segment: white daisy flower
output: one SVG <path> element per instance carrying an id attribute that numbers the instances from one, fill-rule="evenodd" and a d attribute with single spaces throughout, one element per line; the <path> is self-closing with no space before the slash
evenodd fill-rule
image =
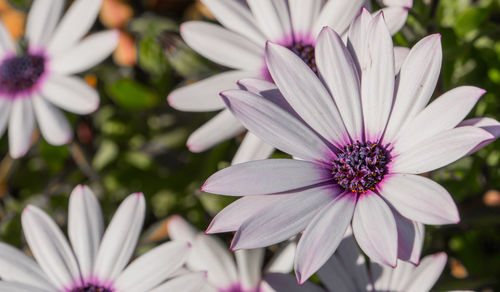
<path id="1" fill-rule="evenodd" d="M 68 234 L 71 246 L 56 224 L 46 213 L 34 206 L 27 206 L 22 215 L 22 225 L 26 239 L 37 262 L 15 248 L 0 242 L 0 291 L 17 292 L 123 292 L 198 291 L 205 283 L 205 277 L 203 273 L 186 274 L 169 280 L 182 266 L 186 260 L 190 251 L 190 243 L 177 241 L 165 243 L 151 250 L 128 265 L 138 241 L 145 215 L 145 201 L 142 193 L 132 194 L 119 206 L 105 233 L 102 215 L 98 201 L 90 189 L 85 186 L 77 186 L 70 195 L 68 219 Z"/>
<path id="2" fill-rule="evenodd" d="M 9 150 L 12 157 L 18 158 L 24 155 L 29 149 L 33 130 L 37 122 L 43 137 L 51 144 L 60 145 L 68 143 L 72 138 L 72 129 L 64 115 L 58 108 L 81 115 L 90 113 L 96 110 L 99 104 L 99 94 L 82 80 L 70 75 L 84 71 L 98 64 L 112 53 L 118 42 L 118 31 L 112 30 L 96 33 L 82 39 L 92 26 L 98 14 L 102 0 L 76 0 L 59 22 L 65 1 L 61 0 L 34 0 L 27 19 L 25 40 L 28 46 L 16 45 L 0 21 L 0 138 L 6 130 L 8 123 Z"/>
<path id="3" fill-rule="evenodd" d="M 263 268 L 265 249 L 240 250 L 235 252 L 236 264 L 231 253 L 221 240 L 214 236 L 206 235 L 195 228 L 181 217 L 177 216 L 172 216 L 167 225 L 169 234 L 172 239 L 177 240 L 188 241 L 192 243 L 192 251 L 187 261 L 187 268 L 193 271 L 207 271 L 207 283 L 202 292 L 275 292 L 263 278 L 266 274 L 273 273 L 288 273 L 292 270 L 293 264 L 293 259 L 296 246 L 295 242 L 291 241 L 276 253 L 267 266 Z"/>
<path id="4" fill-rule="evenodd" d="M 187 142 L 188 148 L 194 152 L 204 151 L 223 141 L 243 133 L 245 129 L 225 106 L 218 94 L 223 90 L 235 88 L 238 80 L 251 77 L 272 80 L 264 60 L 266 41 L 271 41 L 289 48 L 311 67 L 316 73 L 314 50 L 319 32 L 325 26 L 329 26 L 340 34 L 345 36 L 350 24 L 363 6 L 369 4 L 367 0 L 265 0 L 248 0 L 244 1 L 224 0 L 202 0 L 223 26 L 201 21 L 185 22 L 181 27 L 181 35 L 188 45 L 200 54 L 216 63 L 232 69 L 174 91 L 168 97 L 169 104 L 176 109 L 184 111 L 201 112 L 222 111 L 190 136 Z M 267 158 L 275 149 L 248 132 L 232 163 L 236 163 Z M 393 33 L 399 30 L 406 21 L 408 10 L 412 5 L 412 0 L 385 0 L 380 2 L 388 7 L 383 9 L 388 27 Z"/>

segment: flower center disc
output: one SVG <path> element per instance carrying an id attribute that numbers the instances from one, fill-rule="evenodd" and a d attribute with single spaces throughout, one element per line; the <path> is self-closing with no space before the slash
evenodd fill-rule
<path id="1" fill-rule="evenodd" d="M 358 193 L 363 193 L 369 190 L 375 190 L 376 186 L 383 178 L 387 171 L 387 165 L 390 161 L 390 154 L 385 148 L 376 143 L 370 142 L 358 142 L 344 146 L 344 147 L 333 162 L 332 174 L 335 181 L 346 190 Z"/>
<path id="2" fill-rule="evenodd" d="M 25 55 L 23 56 L 15 56 L 5 59 L 0 65 L 0 93 L 5 93 L 9 95 L 15 95 L 26 90 L 31 90 L 45 71 L 45 58 L 40 55 Z"/>
<path id="3" fill-rule="evenodd" d="M 111 289 L 98 286 L 90 285 L 86 285 L 88 286 L 81 287 L 77 287 L 72 289 L 71 292 L 113 292 Z"/>
<path id="4" fill-rule="evenodd" d="M 311 69 L 315 74 L 318 74 L 318 70 L 316 64 L 315 55 L 314 50 L 315 52 L 314 46 L 310 44 L 306 44 L 301 42 L 295 42 L 289 46 L 287 47 L 292 51 L 304 61 Z"/>

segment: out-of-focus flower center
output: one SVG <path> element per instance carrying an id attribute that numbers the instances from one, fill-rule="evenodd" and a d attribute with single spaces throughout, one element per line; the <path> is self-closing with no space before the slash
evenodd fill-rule
<path id="1" fill-rule="evenodd" d="M 304 43 L 302 42 L 295 42 L 293 43 L 287 47 L 303 60 L 311 69 L 315 74 L 318 74 L 318 70 L 316 65 L 315 54 L 315 50 L 313 45 Z"/>
<path id="2" fill-rule="evenodd" d="M 103 287 L 94 285 L 86 285 L 88 286 L 81 287 L 77 287 L 72 289 L 71 292 L 113 292 L 113 290 L 108 288 Z"/>
<path id="3" fill-rule="evenodd" d="M 344 147 L 333 162 L 332 172 L 334 180 L 345 189 L 358 193 L 363 193 L 370 190 L 375 190 L 376 186 L 383 178 L 387 171 L 387 164 L 391 161 L 390 153 L 383 147 L 377 143 L 369 142 L 358 142 L 344 146 Z"/>
<path id="4" fill-rule="evenodd" d="M 219 292 L 260 292 L 260 289 L 257 288 L 257 290 L 247 290 L 243 289 L 243 287 L 239 284 L 237 284 L 225 289 L 219 290 Z"/>
<path id="5" fill-rule="evenodd" d="M 45 71 L 45 59 L 43 55 L 30 54 L 20 56 L 15 56 L 5 59 L 0 65 L 0 93 L 3 93 L 7 95 L 16 95 L 24 91 L 32 89 Z"/>

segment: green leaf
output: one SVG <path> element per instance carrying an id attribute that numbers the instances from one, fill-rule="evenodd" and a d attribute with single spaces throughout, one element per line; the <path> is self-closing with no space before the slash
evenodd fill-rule
<path id="1" fill-rule="evenodd" d="M 110 85 L 107 89 L 108 93 L 114 100 L 117 104 L 124 108 L 132 110 L 141 110 L 155 107 L 157 105 L 162 101 L 158 94 L 150 89 L 144 85 L 134 80 L 130 79 L 122 79 Z"/>

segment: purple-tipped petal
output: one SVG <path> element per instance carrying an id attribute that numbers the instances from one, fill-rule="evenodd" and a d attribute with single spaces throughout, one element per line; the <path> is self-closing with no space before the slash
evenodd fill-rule
<path id="1" fill-rule="evenodd" d="M 330 258 L 337 248 L 344 236 L 345 232 L 351 221 L 356 203 L 356 195 L 346 192 L 332 201 L 316 214 L 306 228 L 299 242 L 296 253 L 294 267 L 298 282 L 302 284 L 311 276 Z"/>
<path id="2" fill-rule="evenodd" d="M 431 225 L 452 224 L 460 221 L 457 208 L 449 193 L 440 185 L 432 180 L 421 176 L 408 174 L 391 174 L 384 181 L 379 191 L 384 198 L 388 200 L 397 211 L 408 219 Z"/>
<path id="3" fill-rule="evenodd" d="M 209 177 L 201 189 L 206 192 L 217 194 L 233 196 L 258 195 L 278 193 L 308 187 L 313 185 L 331 180 L 330 170 L 319 164 L 306 161 L 290 159 L 266 159 L 268 160 L 252 161 L 236 165 L 223 169 Z"/>
<path id="4" fill-rule="evenodd" d="M 389 207 L 376 193 L 369 192 L 359 196 L 357 204 L 354 213 L 352 225 L 354 236 L 360 247 L 373 261 L 382 263 L 393 267 L 396 266 L 398 246 L 396 221 Z"/>
<path id="5" fill-rule="evenodd" d="M 473 126 L 481 128 L 486 131 L 490 133 L 494 138 L 494 139 L 483 142 L 478 145 L 471 150 L 467 155 L 469 155 L 485 147 L 499 137 L 500 137 L 500 123 L 492 118 L 475 118 L 469 119 L 464 121 L 458 125 L 459 127 L 468 126 Z"/>

